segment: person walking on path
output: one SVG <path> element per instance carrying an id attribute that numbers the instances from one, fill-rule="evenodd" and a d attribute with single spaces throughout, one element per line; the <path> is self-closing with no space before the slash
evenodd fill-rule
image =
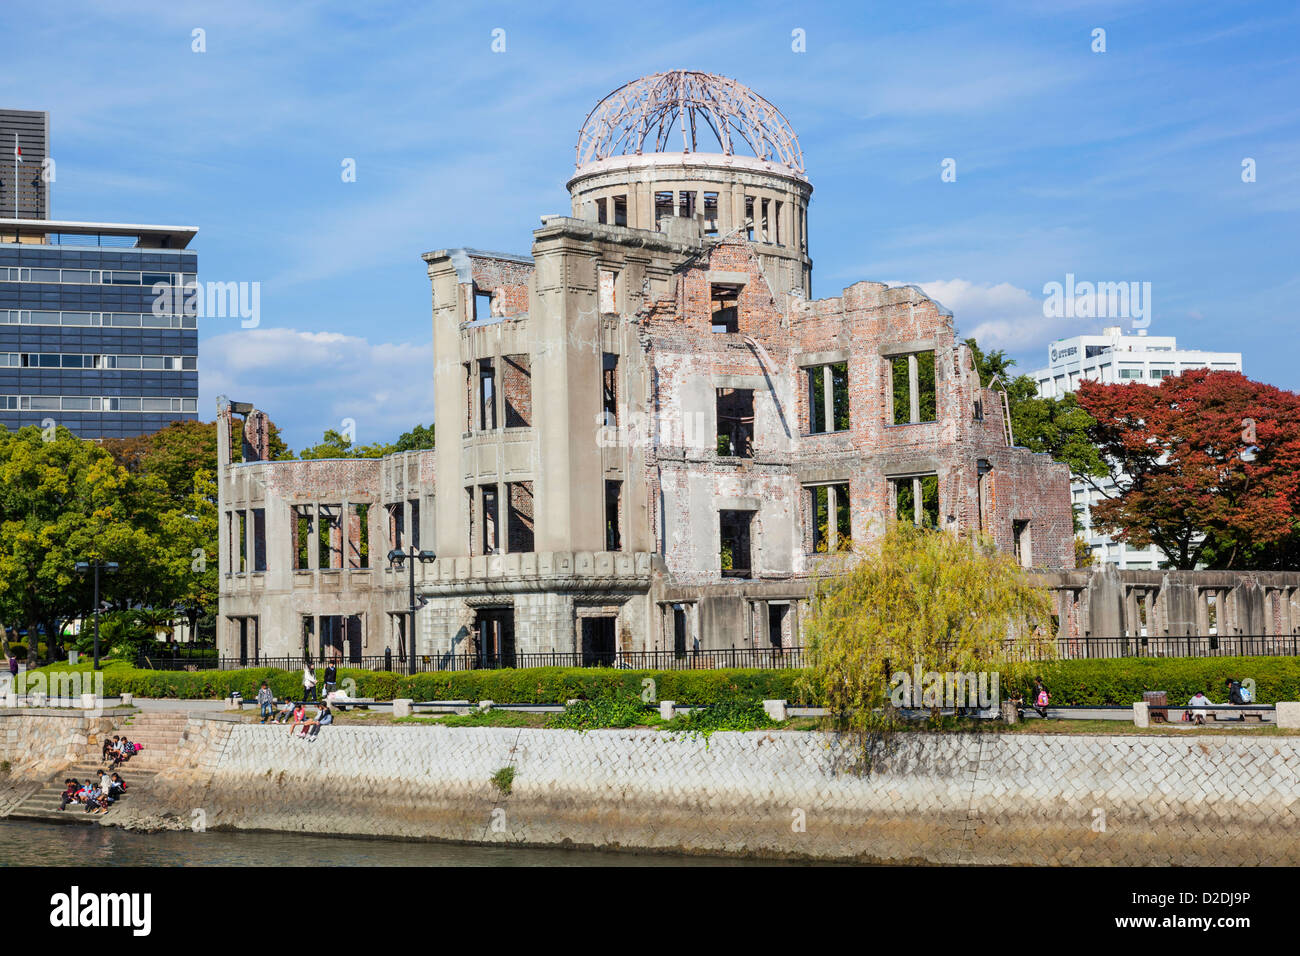
<path id="1" fill-rule="evenodd" d="M 19 666 L 16 656 L 11 653 L 8 658 L 8 665 L 11 676 L 16 681 L 19 671 Z"/>
<path id="2" fill-rule="evenodd" d="M 323 694 L 326 697 L 337 688 L 337 666 L 335 661 L 331 659 L 326 666 L 323 677 L 324 681 Z"/>
<path id="3" fill-rule="evenodd" d="M 309 660 L 304 666 L 302 679 L 304 691 L 304 700 L 310 699 L 317 700 L 317 690 L 316 692 L 317 679 L 312 665 Z"/>

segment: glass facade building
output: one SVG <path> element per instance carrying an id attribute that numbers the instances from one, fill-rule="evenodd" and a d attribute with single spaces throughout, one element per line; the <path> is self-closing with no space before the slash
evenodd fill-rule
<path id="1" fill-rule="evenodd" d="M 181 297 L 171 290 L 196 281 L 197 255 L 187 247 L 197 230 L 192 227 L 119 225 L 0 218 L 0 424 L 11 430 L 26 426 L 61 425 L 87 439 L 122 438 L 153 432 L 176 420 L 197 420 L 198 387 L 196 317 L 179 315 Z"/>

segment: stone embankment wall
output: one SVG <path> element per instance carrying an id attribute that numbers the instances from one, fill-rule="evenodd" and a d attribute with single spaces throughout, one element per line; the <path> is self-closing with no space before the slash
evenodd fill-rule
<path id="1" fill-rule="evenodd" d="M 104 822 L 136 827 L 260 829 L 346 835 L 892 862 L 1165 864 L 1222 865 L 1226 845 L 1235 863 L 1300 864 L 1300 737 L 981 734 L 977 735 L 900 734 L 867 777 L 836 771 L 843 754 L 828 735 L 796 732 L 716 733 L 707 741 L 650 731 L 571 731 L 427 727 L 329 727 L 314 741 L 293 739 L 281 728 L 194 720 L 172 769 L 116 809 Z M 503 767 L 514 770 L 508 795 L 491 782 Z"/>

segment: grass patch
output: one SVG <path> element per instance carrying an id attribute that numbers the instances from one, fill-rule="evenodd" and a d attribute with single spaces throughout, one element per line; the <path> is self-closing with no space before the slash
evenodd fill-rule
<path id="1" fill-rule="evenodd" d="M 513 781 L 515 777 L 515 768 L 511 766 L 507 766 L 500 769 L 494 773 L 490 779 L 492 784 L 499 792 L 503 796 L 509 796 L 512 790 Z"/>

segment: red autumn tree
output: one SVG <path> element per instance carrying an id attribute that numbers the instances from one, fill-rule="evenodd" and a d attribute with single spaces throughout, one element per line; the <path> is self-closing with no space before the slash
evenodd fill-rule
<path id="1" fill-rule="evenodd" d="M 1300 395 L 1251 380 L 1239 372 L 1198 369 L 1163 379 L 1160 385 L 1081 383 L 1077 400 L 1096 421 L 1089 434 L 1109 465 L 1119 493 L 1092 508 L 1095 525 L 1136 548 L 1155 544 L 1173 568 L 1190 569 L 1202 565 L 1215 568 L 1274 567 L 1295 557 L 1300 536 Z"/>

